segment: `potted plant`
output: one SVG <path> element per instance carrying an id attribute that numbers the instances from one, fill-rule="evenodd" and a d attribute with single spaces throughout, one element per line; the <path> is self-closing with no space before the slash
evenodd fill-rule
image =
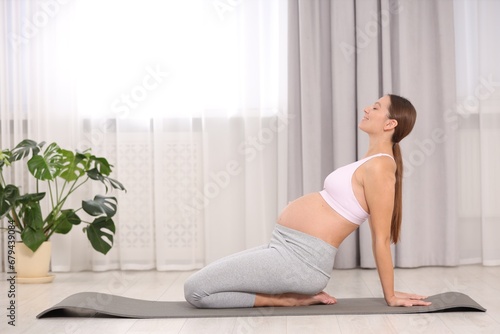
<path id="1" fill-rule="evenodd" d="M 112 248 L 115 225 L 112 219 L 117 210 L 117 198 L 108 196 L 97 195 L 92 199 L 82 200 L 79 208 L 66 208 L 65 203 L 81 186 L 90 181 L 95 181 L 103 184 L 107 194 L 109 187 L 124 191 L 124 186 L 118 181 L 109 177 L 112 171 L 111 166 L 105 158 L 92 155 L 90 150 L 82 152 L 72 151 L 61 148 L 56 143 L 52 143 L 44 148 L 45 142 L 37 143 L 32 140 L 27 139 L 22 141 L 11 150 L 5 149 L 0 152 L 0 218 L 7 217 L 9 223 L 20 236 L 22 244 L 16 243 L 16 270 L 19 278 L 32 277 L 36 275 L 47 276 L 50 259 L 50 248 L 49 239 L 54 233 L 67 234 L 74 225 L 86 224 L 83 230 L 95 251 L 105 254 Z M 28 160 L 26 165 L 30 175 L 35 179 L 36 191 L 31 193 L 22 193 L 22 187 L 14 184 L 6 184 L 3 172 L 24 160 Z M 35 274 L 21 272 L 24 266 L 30 268 L 43 260 L 33 259 L 36 254 L 44 248 L 48 248 L 49 258 L 44 260 L 45 266 L 44 273 Z M 22 260 L 18 256 L 25 253 L 33 262 L 23 266 Z M 80 218 L 81 210 L 90 216 L 92 221 L 87 221 Z M 48 201 L 48 213 L 43 214 L 41 202 Z"/>

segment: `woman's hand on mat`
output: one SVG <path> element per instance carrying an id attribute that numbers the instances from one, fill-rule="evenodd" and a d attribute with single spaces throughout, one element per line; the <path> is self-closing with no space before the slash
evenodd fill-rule
<path id="1" fill-rule="evenodd" d="M 432 303 L 423 300 L 428 297 L 415 294 L 400 292 L 395 291 L 395 295 L 386 300 L 389 306 L 403 306 L 407 307 L 414 306 L 428 306 Z"/>

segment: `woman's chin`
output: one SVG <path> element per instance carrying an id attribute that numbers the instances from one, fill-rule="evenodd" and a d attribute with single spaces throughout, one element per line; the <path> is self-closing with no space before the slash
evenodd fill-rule
<path id="1" fill-rule="evenodd" d="M 360 122 L 358 125 L 358 127 L 361 131 L 366 132 L 366 130 L 365 130 L 363 122 Z"/>

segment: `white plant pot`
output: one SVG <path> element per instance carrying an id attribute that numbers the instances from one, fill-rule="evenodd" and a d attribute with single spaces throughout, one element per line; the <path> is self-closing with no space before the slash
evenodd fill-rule
<path id="1" fill-rule="evenodd" d="M 17 283 L 47 283 L 53 280 L 54 276 L 48 274 L 50 266 L 51 252 L 51 241 L 46 241 L 34 252 L 21 242 L 16 242 L 15 247 L 15 266 L 17 274 Z"/>

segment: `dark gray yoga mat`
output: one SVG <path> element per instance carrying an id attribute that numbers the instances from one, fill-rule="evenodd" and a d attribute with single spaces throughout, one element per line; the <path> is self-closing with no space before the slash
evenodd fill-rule
<path id="1" fill-rule="evenodd" d="M 197 309 L 186 302 L 154 301 L 135 299 L 113 295 L 91 292 L 83 292 L 69 296 L 56 305 L 40 313 L 36 318 L 57 317 L 111 317 L 134 318 L 191 318 L 224 317 L 273 316 L 333 315 L 358 314 L 401 314 L 424 313 L 453 311 L 457 312 L 472 311 L 487 311 L 483 307 L 468 296 L 457 292 L 448 292 L 431 296 L 426 299 L 433 304 L 429 306 L 399 307 L 389 307 L 383 298 L 363 298 L 341 299 L 334 305 L 318 305 L 295 307 L 272 307 L 217 309 Z"/>

